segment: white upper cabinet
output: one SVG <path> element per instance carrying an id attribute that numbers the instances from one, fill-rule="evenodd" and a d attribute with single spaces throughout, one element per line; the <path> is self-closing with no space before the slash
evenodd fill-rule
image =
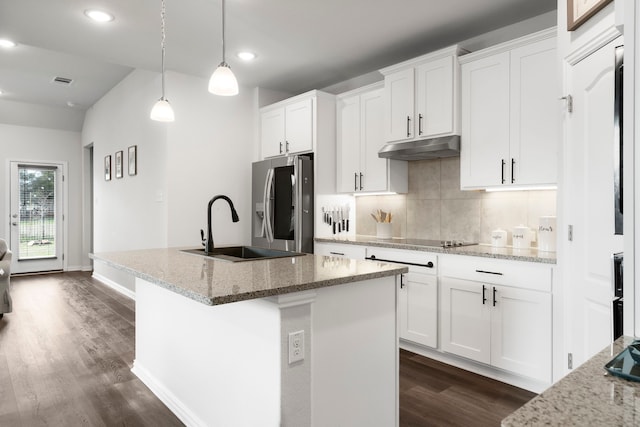
<path id="1" fill-rule="evenodd" d="M 457 46 L 438 51 L 380 70 L 384 77 L 385 104 L 384 117 L 384 137 L 386 142 L 397 142 L 459 134 L 459 74 L 458 55 L 465 52 Z"/>
<path id="2" fill-rule="evenodd" d="M 561 113 L 558 98 L 558 77 L 555 29 L 543 31 L 464 56 L 460 59 L 462 79 L 461 97 L 462 101 L 461 178 L 461 189 L 479 189 L 512 186 L 551 186 L 557 183 L 557 152 L 561 135 L 560 128 Z"/>
<path id="3" fill-rule="evenodd" d="M 406 162 L 386 159 L 378 157 L 378 152 L 384 146 L 383 129 L 383 91 L 379 84 L 375 84 L 337 96 L 337 114 L 337 191 L 346 193 L 391 191 L 395 192 L 406 193 L 408 189 L 408 168 Z"/>
<path id="4" fill-rule="evenodd" d="M 334 96 L 317 91 L 311 91 L 277 103 L 264 107 L 260 110 L 261 134 L 261 152 L 263 158 L 315 151 L 318 137 L 318 117 L 323 114 L 322 107 L 323 103 L 319 101 L 320 97 L 330 97 L 333 103 Z"/>

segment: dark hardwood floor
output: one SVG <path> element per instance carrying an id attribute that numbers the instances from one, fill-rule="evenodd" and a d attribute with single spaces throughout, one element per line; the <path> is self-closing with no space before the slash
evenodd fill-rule
<path id="1" fill-rule="evenodd" d="M 89 273 L 72 272 L 46 275 L 11 277 L 14 311 L 0 320 L 0 427 L 67 426 L 178 426 L 184 425 L 130 371 L 134 356 L 135 321 L 134 302 L 91 278 Z M 500 420 L 534 396 L 529 392 L 472 374 L 405 351 L 400 352 L 400 426 L 500 426 Z"/>

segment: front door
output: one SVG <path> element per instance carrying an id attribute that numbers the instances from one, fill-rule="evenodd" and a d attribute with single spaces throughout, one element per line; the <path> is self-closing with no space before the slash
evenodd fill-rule
<path id="1" fill-rule="evenodd" d="M 28 273 L 59 270 L 63 270 L 63 205 L 62 164 L 55 164 L 10 162 L 10 245 L 13 255 L 12 273 Z"/>

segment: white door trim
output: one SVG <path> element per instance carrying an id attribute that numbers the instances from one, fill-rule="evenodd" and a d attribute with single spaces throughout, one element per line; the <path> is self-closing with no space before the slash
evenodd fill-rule
<path id="1" fill-rule="evenodd" d="M 10 187 L 11 183 L 11 164 L 14 163 L 24 164 L 37 166 L 42 165 L 55 165 L 61 169 L 62 173 L 62 190 L 63 194 L 62 201 L 62 217 L 63 243 L 62 247 L 63 265 L 63 272 L 68 270 L 68 225 L 69 199 L 68 166 L 68 161 L 52 160 L 32 160 L 11 158 L 6 160 L 6 175 L 5 180 L 6 184 L 5 193 L 5 217 L 7 221 L 5 224 L 5 235 L 9 237 L 11 230 L 10 228 L 11 208 Z"/>

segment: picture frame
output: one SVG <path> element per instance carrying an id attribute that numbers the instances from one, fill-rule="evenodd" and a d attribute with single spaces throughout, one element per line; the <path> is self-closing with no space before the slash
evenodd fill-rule
<path id="1" fill-rule="evenodd" d="M 107 155 L 104 159 L 104 173 L 105 181 L 110 181 L 111 179 L 111 155 Z"/>
<path id="2" fill-rule="evenodd" d="M 123 178 L 123 151 L 117 151 L 115 154 L 115 175 L 117 179 Z"/>
<path id="3" fill-rule="evenodd" d="M 573 31 L 583 24 L 613 0 L 567 0 L 567 31 Z"/>
<path id="4" fill-rule="evenodd" d="M 133 176 L 137 175 L 137 145 L 133 145 L 128 148 L 128 174 L 129 176 Z"/>

